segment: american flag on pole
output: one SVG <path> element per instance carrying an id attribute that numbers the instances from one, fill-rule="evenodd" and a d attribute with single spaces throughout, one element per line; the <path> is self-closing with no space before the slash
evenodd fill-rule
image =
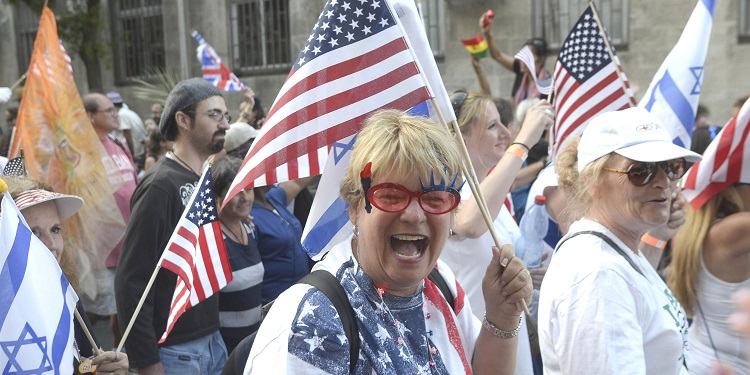
<path id="1" fill-rule="evenodd" d="M 178 275 L 176 286 L 167 323 L 167 328 L 158 343 L 162 343 L 167 337 L 179 317 L 189 308 L 204 300 L 217 292 L 231 281 L 232 274 L 220 226 L 217 208 L 215 202 L 210 165 L 205 170 L 179 222 L 168 243 L 160 261 L 159 266 L 170 270 Z"/>
<path id="2" fill-rule="evenodd" d="M 750 130 L 750 99 L 744 103 L 739 113 L 726 124 L 718 135 L 705 150 L 702 161 L 692 166 L 683 179 L 683 193 L 694 209 L 698 209 L 716 194 L 735 182 L 750 183 L 750 145 L 747 141 Z"/>
<path id="3" fill-rule="evenodd" d="M 613 47 L 610 52 L 611 43 L 605 29 L 599 27 L 594 12 L 594 5 L 590 4 L 585 10 L 562 45 L 553 73 L 555 121 L 552 131 L 552 143 L 551 148 L 553 156 L 558 154 L 568 138 L 581 133 L 590 120 L 598 114 L 630 107 L 636 104 L 633 95 Z"/>
<path id="4" fill-rule="evenodd" d="M 429 94 L 406 40 L 402 28 L 398 25 L 388 3 L 383 0 L 336 1 L 328 0 L 305 45 L 270 110 L 265 123 L 248 153 L 238 174 L 228 192 L 227 199 L 231 199 L 241 189 L 254 186 L 261 186 L 283 181 L 320 174 L 325 165 L 329 149 L 333 143 L 358 132 L 367 116 L 380 109 L 393 109 L 406 110 L 429 99 Z"/>
<path id="5" fill-rule="evenodd" d="M 333 246 L 347 238 L 352 232 L 348 214 L 348 205 L 340 198 L 338 186 L 348 165 L 356 134 L 333 143 L 310 212 L 302 238 L 302 244 L 312 259 L 319 260 Z M 392 0 L 389 1 L 400 25 L 404 27 L 406 40 L 415 53 L 419 67 L 425 73 L 430 91 L 434 96 L 438 108 L 447 122 L 455 120 L 455 115 L 428 41 L 423 22 L 418 12 L 413 0 Z M 430 117 L 434 122 L 439 122 L 436 108 L 432 105 L 432 101 L 426 101 L 411 108 L 407 112 L 416 116 Z"/>
<path id="6" fill-rule="evenodd" d="M 215 51 L 197 31 L 193 31 L 191 35 L 195 38 L 199 45 L 197 48 L 197 56 L 202 65 L 203 78 L 215 86 L 227 91 L 243 91 L 247 89 L 246 87 L 230 69 L 224 64 L 219 56 Z"/>

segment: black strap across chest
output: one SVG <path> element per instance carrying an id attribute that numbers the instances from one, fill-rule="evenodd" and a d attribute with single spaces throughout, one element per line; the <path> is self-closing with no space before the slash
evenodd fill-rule
<path id="1" fill-rule="evenodd" d="M 604 234 L 600 232 L 594 231 L 588 230 L 590 231 L 582 231 L 574 233 L 560 241 L 555 248 L 556 253 L 564 243 L 568 240 L 574 237 L 585 234 L 589 234 L 598 237 L 604 241 L 626 260 L 633 268 L 637 272 L 645 278 L 645 274 L 643 273 L 638 265 L 634 263 L 632 259 L 626 254 L 624 250 L 619 246 L 610 238 Z"/>

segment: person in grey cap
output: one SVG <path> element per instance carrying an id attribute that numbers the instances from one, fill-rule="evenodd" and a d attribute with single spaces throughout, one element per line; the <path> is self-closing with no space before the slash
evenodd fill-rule
<path id="1" fill-rule="evenodd" d="M 687 163 L 701 161 L 700 155 L 672 143 L 673 137 L 657 119 L 643 108 L 636 107 L 602 114 L 592 119 L 584 131 L 576 150 L 574 141 L 562 153 L 576 152 L 577 163 L 557 164 L 561 182 L 565 180 L 568 209 L 574 210 L 576 220 L 558 246 L 542 283 L 539 304 L 539 340 L 545 374 L 689 374 L 685 365 L 688 352 L 687 333 L 688 325 L 684 311 L 675 297 L 645 256 L 643 243 L 662 249 L 684 220 L 684 214 L 673 210 L 683 201 L 677 185 L 687 168 Z"/>
<path id="2" fill-rule="evenodd" d="M 174 141 L 173 149 L 151 167 L 135 191 L 131 201 L 132 215 L 125 236 L 115 280 L 116 298 L 120 329 L 125 330 L 170 237 L 196 186 L 208 157 L 223 149 L 225 134 L 229 127 L 230 117 L 223 97 L 218 89 L 202 79 L 194 78 L 178 83 L 167 98 L 158 129 L 170 141 Z M 218 293 L 185 311 L 176 322 L 167 339 L 161 344 L 156 343 L 165 331 L 177 277 L 173 272 L 160 270 L 125 343 L 131 366 L 138 369 L 139 374 L 220 374 L 227 357 L 226 348 L 219 333 L 219 316 Z"/>

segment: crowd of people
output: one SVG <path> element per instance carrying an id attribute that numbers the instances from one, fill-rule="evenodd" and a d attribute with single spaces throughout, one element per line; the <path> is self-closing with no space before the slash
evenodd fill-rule
<path id="1" fill-rule="evenodd" d="M 471 58 L 480 91 L 458 89 L 450 96 L 460 135 L 421 117 L 390 109 L 369 115 L 357 139 L 339 191 L 353 226 L 350 236 L 315 263 L 300 243 L 315 179 L 310 177 L 242 190 L 225 203 L 225 197 L 265 119 L 264 111 L 251 89 L 246 91 L 234 123 L 221 90 L 199 77 L 181 81 L 144 119 L 127 106 L 118 92 L 84 94 L 83 106 L 102 147 L 102 159 L 111 192 L 127 228 L 120 242 L 101 250 L 108 255 L 102 264 L 87 271 L 97 287 L 93 293 L 81 290 L 78 308 L 85 322 L 74 321 L 77 364 L 89 359 L 101 373 L 180 374 L 358 373 L 397 374 L 493 373 L 502 374 L 577 374 L 622 373 L 672 374 L 749 373 L 746 335 L 750 333 L 750 237 L 743 232 L 750 224 L 750 181 L 736 180 L 697 209 L 690 208 L 679 187 L 681 179 L 721 130 L 708 122 L 708 109 L 699 107 L 691 150 L 675 145 L 660 121 L 640 107 L 599 114 L 552 161 L 546 151 L 555 114 L 547 96 L 540 93 L 526 65 L 501 50 L 493 37 L 491 20 L 479 20 L 492 60 L 516 75 L 510 98 L 494 100 L 480 59 Z M 164 268 L 151 277 L 208 163 L 212 166 L 215 202 L 233 280 L 220 291 L 186 310 L 173 325 L 166 340 L 159 341 L 167 326 L 178 275 Z M 76 290 L 80 274 L 72 251 L 66 251 L 63 223 L 86 203 L 79 197 L 57 193 L 39 176 L 2 176 L 32 232 L 47 246 Z M 537 195 L 545 196 L 550 225 L 542 267 L 529 269 L 514 253 L 514 245 L 522 243 L 519 223 Z M 90 346 L 82 331 L 100 321 L 108 321 L 117 347 L 124 338 L 124 352 Z M 536 38 L 525 42 L 534 55 L 538 78 L 548 78 L 546 41 Z M 464 183 L 463 164 L 472 165 L 477 177 L 476 194 Z M 323 288 L 306 281 L 310 274 L 334 284 Z M 524 315 L 523 306 L 538 302 L 538 314 Z M 456 141 L 465 144 L 469 160 L 464 161 Z M 7 156 L 8 140 L 2 139 L 0 153 Z M 497 247 L 488 224 L 504 245 Z M 737 101 L 735 115 L 748 98 Z"/>

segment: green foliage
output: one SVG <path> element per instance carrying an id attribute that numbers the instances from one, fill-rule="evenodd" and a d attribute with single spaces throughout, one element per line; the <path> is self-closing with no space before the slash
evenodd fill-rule
<path id="1" fill-rule="evenodd" d="M 137 98 L 149 102 L 157 102 L 161 103 L 165 102 L 170 92 L 180 81 L 179 74 L 167 68 L 152 68 L 147 75 L 152 78 L 152 82 L 139 79 L 131 79 L 136 85 L 133 89 L 133 95 Z"/>
<path id="2" fill-rule="evenodd" d="M 57 0 L 48 0 L 48 7 L 55 12 L 59 36 L 64 41 L 67 48 L 85 58 L 105 57 L 111 47 L 109 43 L 100 40 L 97 36 L 104 28 L 104 21 L 100 14 L 101 8 L 98 0 L 77 0 L 73 1 Z M 45 0 L 4 0 L 15 6 L 26 3 L 36 14 L 41 14 Z"/>

